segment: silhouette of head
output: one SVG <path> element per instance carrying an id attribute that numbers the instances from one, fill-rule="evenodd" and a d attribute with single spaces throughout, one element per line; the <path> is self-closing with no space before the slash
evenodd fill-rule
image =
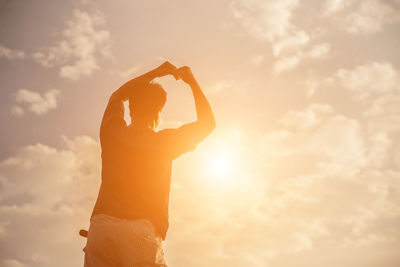
<path id="1" fill-rule="evenodd" d="M 158 126 L 161 112 L 166 102 L 167 95 L 166 92 L 160 84 L 151 82 L 149 85 L 144 88 L 140 88 L 135 95 L 131 98 L 129 100 L 130 115 L 133 124 L 139 125 L 146 126 L 152 129 L 156 128 Z"/>

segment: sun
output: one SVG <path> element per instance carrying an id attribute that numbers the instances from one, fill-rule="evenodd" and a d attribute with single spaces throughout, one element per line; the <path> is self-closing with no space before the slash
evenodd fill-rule
<path id="1" fill-rule="evenodd" d="M 233 167 L 232 165 L 232 161 L 228 158 L 225 156 L 217 155 L 212 158 L 210 164 L 211 173 L 215 176 L 227 176 L 231 172 Z"/>
<path id="2" fill-rule="evenodd" d="M 204 172 L 207 177 L 215 182 L 222 183 L 224 184 L 232 181 L 237 174 L 238 168 L 239 167 L 235 159 L 234 155 L 227 153 L 221 152 L 213 153 L 209 154 L 205 162 L 205 166 Z"/>
<path id="3" fill-rule="evenodd" d="M 232 188 L 232 186 L 238 185 L 242 182 L 242 178 L 247 171 L 247 158 L 244 156 L 247 155 L 243 149 L 240 140 L 240 135 L 237 130 L 232 132 L 221 133 L 205 146 L 201 147 L 196 162 L 197 162 L 196 167 L 198 168 L 198 172 L 202 178 L 208 181 L 207 185 L 213 185 L 222 186 L 226 188 Z"/>

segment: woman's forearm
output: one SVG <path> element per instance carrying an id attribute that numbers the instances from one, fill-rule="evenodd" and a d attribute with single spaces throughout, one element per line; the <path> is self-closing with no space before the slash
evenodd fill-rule
<path id="1" fill-rule="evenodd" d="M 177 78 L 177 76 L 175 76 L 176 68 L 174 65 L 167 61 L 162 64 L 156 68 L 127 82 L 114 92 L 111 98 L 116 99 L 123 101 L 127 100 L 131 97 L 135 95 L 135 91 L 149 83 L 156 78 L 161 77 L 172 74 Z"/>
<path id="2" fill-rule="evenodd" d="M 197 122 L 202 125 L 208 129 L 212 130 L 216 127 L 216 123 L 214 115 L 210 104 L 196 80 L 193 79 L 193 80 L 190 84 L 192 91 L 195 103 L 197 116 Z"/>
<path id="3" fill-rule="evenodd" d="M 118 100 L 125 101 L 135 94 L 135 91 L 139 89 L 143 86 L 149 83 L 154 79 L 157 78 L 157 74 L 156 69 L 153 70 L 148 72 L 129 81 L 124 84 L 113 93 L 111 97 Z"/>

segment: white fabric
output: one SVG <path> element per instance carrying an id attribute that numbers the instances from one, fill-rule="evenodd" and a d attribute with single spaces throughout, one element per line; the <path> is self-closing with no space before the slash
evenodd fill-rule
<path id="1" fill-rule="evenodd" d="M 84 249 L 85 255 L 85 260 L 84 267 L 148 267 L 159 266 L 166 267 L 162 245 L 162 241 L 161 237 L 157 235 L 154 226 L 150 221 L 143 219 L 131 221 L 125 220 L 102 214 L 96 214 L 91 219 L 86 246 Z"/>

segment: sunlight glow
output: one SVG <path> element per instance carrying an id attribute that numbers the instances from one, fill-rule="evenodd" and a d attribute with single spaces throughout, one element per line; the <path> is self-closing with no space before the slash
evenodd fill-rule
<path id="1" fill-rule="evenodd" d="M 213 174 L 216 176 L 224 176 L 228 175 L 231 171 L 232 169 L 232 165 L 228 158 L 221 156 L 217 156 L 213 158 L 211 164 L 212 174 Z"/>
<path id="2" fill-rule="evenodd" d="M 193 168 L 198 168 L 199 178 L 207 181 L 207 186 L 214 189 L 218 188 L 219 192 L 224 192 L 226 193 L 236 189 L 246 183 L 249 164 L 247 159 L 251 158 L 251 154 L 248 153 L 243 145 L 245 143 L 242 139 L 242 131 L 238 128 L 231 128 L 229 129 L 220 129 L 217 133 L 210 137 L 209 141 L 199 148 L 197 156 L 194 162 Z"/>

